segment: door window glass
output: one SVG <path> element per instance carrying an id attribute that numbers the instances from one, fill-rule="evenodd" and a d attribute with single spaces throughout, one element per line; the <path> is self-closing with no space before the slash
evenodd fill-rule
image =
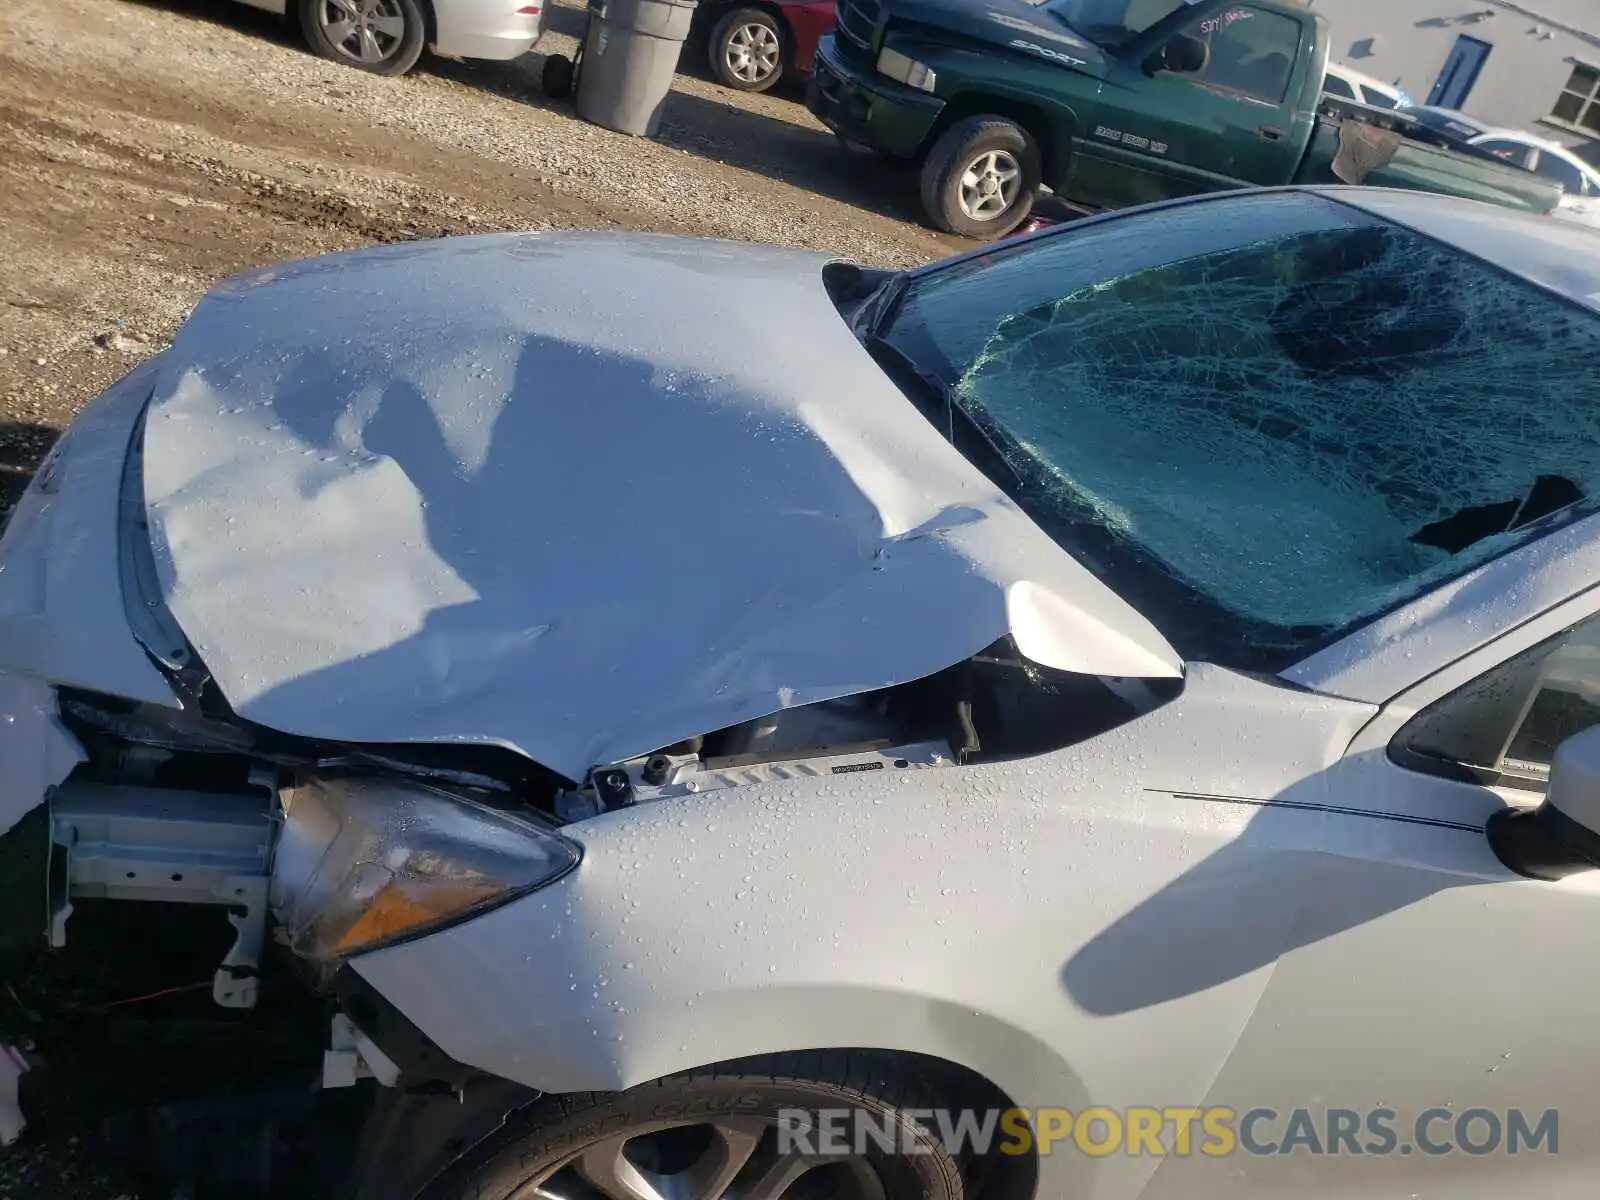
<path id="1" fill-rule="evenodd" d="M 1377 107 L 1393 110 L 1396 106 L 1396 101 L 1391 97 L 1374 89 L 1363 86 L 1361 90 L 1365 103 Z"/>
<path id="2" fill-rule="evenodd" d="M 1577 168 L 1557 155 L 1542 151 L 1534 168 L 1535 173 L 1558 182 L 1566 192 L 1575 195 L 1582 195 L 1584 191 L 1582 174 Z"/>
<path id="3" fill-rule="evenodd" d="M 1323 91 L 1327 94 L 1343 98 L 1354 99 L 1356 98 L 1350 85 L 1338 76 L 1329 73 L 1324 80 Z"/>
<path id="4" fill-rule="evenodd" d="M 1300 40 L 1301 26 L 1296 19 L 1274 12 L 1243 6 L 1226 9 L 1191 23 L 1184 32 L 1208 45 L 1208 64 L 1191 78 L 1214 87 L 1276 104 L 1283 102 Z"/>
<path id="5" fill-rule="evenodd" d="M 1546 784 L 1554 751 L 1564 740 L 1600 722 L 1600 620 L 1592 618 L 1512 658 L 1423 710 L 1402 728 L 1395 740 L 1391 755 L 1403 765 L 1416 769 L 1537 790 Z"/>
<path id="6" fill-rule="evenodd" d="M 1489 139 L 1476 143 L 1478 148 L 1517 166 L 1526 168 L 1531 148 L 1522 143 L 1502 138 L 1503 139 Z"/>

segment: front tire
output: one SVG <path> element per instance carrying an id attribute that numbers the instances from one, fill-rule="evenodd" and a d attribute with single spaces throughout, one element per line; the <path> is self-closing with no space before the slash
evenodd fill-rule
<path id="1" fill-rule="evenodd" d="M 749 92 L 764 92 L 774 86 L 787 70 L 790 55 L 788 32 L 771 13 L 759 9 L 740 8 L 729 12 L 718 20 L 710 35 L 708 53 L 711 70 L 717 81 L 732 89 Z"/>
<path id="2" fill-rule="evenodd" d="M 419 0 L 299 0 L 300 27 L 311 49 L 321 57 L 379 75 L 394 76 L 403 75 L 414 67 L 425 47 L 426 27 Z"/>
<path id="3" fill-rule="evenodd" d="M 818 1077 L 792 1077 L 773 1064 L 769 1074 L 749 1065 L 680 1074 L 616 1094 L 552 1095 L 515 1115 L 502 1129 L 423 1192 L 424 1200 L 509 1200 L 513 1197 L 580 1197 L 610 1200 L 657 1194 L 690 1200 L 722 1200 L 726 1195 L 774 1200 L 963 1200 L 960 1165 L 942 1144 L 904 1111 L 936 1103 L 902 1078 L 861 1070 L 861 1056 L 817 1055 L 816 1065 L 836 1059 L 836 1069 L 806 1072 Z M 779 1116 L 795 1131 L 797 1112 L 807 1113 L 813 1130 L 820 1126 L 819 1112 L 848 1109 L 843 1154 L 823 1154 L 815 1135 L 780 1136 Z M 857 1128 L 894 1131 L 893 1150 L 852 1132 Z"/>
<path id="4" fill-rule="evenodd" d="M 1038 147 L 1029 133 L 1010 119 L 985 114 L 955 122 L 934 144 L 922 165 L 920 183 L 922 204 L 929 219 L 940 229 L 974 239 L 989 240 L 1006 235 L 1027 217 L 1043 177 Z"/>

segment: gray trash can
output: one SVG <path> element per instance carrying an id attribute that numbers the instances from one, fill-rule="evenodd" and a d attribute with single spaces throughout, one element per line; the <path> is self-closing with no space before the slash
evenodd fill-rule
<path id="1" fill-rule="evenodd" d="M 655 135 L 684 42 L 687 38 L 696 5 L 695 0 L 591 0 L 577 81 L 576 109 L 579 117 L 615 131 L 646 136 Z"/>

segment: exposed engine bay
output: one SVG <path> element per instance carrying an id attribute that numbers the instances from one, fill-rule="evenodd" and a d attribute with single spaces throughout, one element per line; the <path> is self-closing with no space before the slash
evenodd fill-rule
<path id="1" fill-rule="evenodd" d="M 16 895 L 43 897 L 43 910 L 26 900 L 7 914 L 11 934 L 59 949 L 70 945 L 73 912 L 87 904 L 150 912 L 152 923 L 170 922 L 174 904 L 196 912 L 209 908 L 232 929 L 208 988 L 215 1007 L 255 1008 L 270 962 L 279 957 L 312 992 L 329 994 L 348 955 L 428 932 L 551 881 L 580 864 L 583 846 L 562 830 L 599 814 L 659 800 L 788 780 L 947 769 L 1047 752 L 1100 734 L 1173 698 L 1183 682 L 1102 678 L 1043 668 L 1023 657 L 1007 637 L 973 658 L 918 681 L 773 713 L 620 762 L 598 764 L 581 780 L 568 780 L 503 747 L 456 745 L 348 745 L 289 736 L 236 718 L 212 689 L 201 689 L 190 708 L 175 709 L 64 689 L 58 696 L 60 721 L 82 748 L 85 759 L 31 816 L 0 839 Z M 354 1044 L 329 1048 L 324 1086 L 348 1086 L 361 1070 L 383 1074 L 381 1053 Z M 273 942 L 287 952 L 269 959 Z"/>
<path id="2" fill-rule="evenodd" d="M 1017 653 L 1009 638 L 957 667 L 912 684 L 774 713 L 629 760 L 596 768 L 581 788 L 559 792 L 552 803 L 558 818 L 576 821 L 616 807 L 675 796 L 797 778 L 852 775 L 890 770 L 921 770 L 1015 757 L 1062 747 L 1102 732 L 1170 697 L 1177 687 L 1138 681 L 1092 679 L 1039 667 Z"/>
<path id="3" fill-rule="evenodd" d="M 1095 736 L 1172 698 L 1182 682 L 1087 677 L 1042 667 L 1021 657 L 1008 637 L 964 663 L 912 683 L 773 713 L 620 762 L 597 764 L 582 781 L 566 780 L 515 753 L 489 745 L 344 745 L 284 735 L 231 717 L 214 697 L 203 698 L 199 712 L 121 701 L 67 690 L 61 694 L 61 717 L 88 754 L 71 781 L 255 794 L 313 775 L 400 774 L 469 794 L 494 807 L 534 810 L 561 825 L 617 808 L 687 794 L 803 777 L 954 766 L 1047 752 Z"/>

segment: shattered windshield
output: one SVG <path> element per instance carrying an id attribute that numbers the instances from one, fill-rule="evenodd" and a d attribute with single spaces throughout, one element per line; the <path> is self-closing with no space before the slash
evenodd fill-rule
<path id="1" fill-rule="evenodd" d="M 1189 0 L 1046 0 L 1042 7 L 1103 49 L 1114 50 L 1153 27 L 1171 13 L 1186 6 Z"/>
<path id="2" fill-rule="evenodd" d="M 1248 669 L 1280 669 L 1331 637 L 1501 553 L 1524 538 L 1529 523 L 1572 508 L 1600 488 L 1600 410 L 1592 395 L 1600 327 L 1594 315 L 1443 245 L 1319 196 L 1278 194 L 1193 204 L 1096 224 L 1035 244 L 972 260 L 916 280 L 882 338 L 944 386 L 955 420 L 951 433 L 1058 541 L 1148 615 L 1182 654 Z"/>

